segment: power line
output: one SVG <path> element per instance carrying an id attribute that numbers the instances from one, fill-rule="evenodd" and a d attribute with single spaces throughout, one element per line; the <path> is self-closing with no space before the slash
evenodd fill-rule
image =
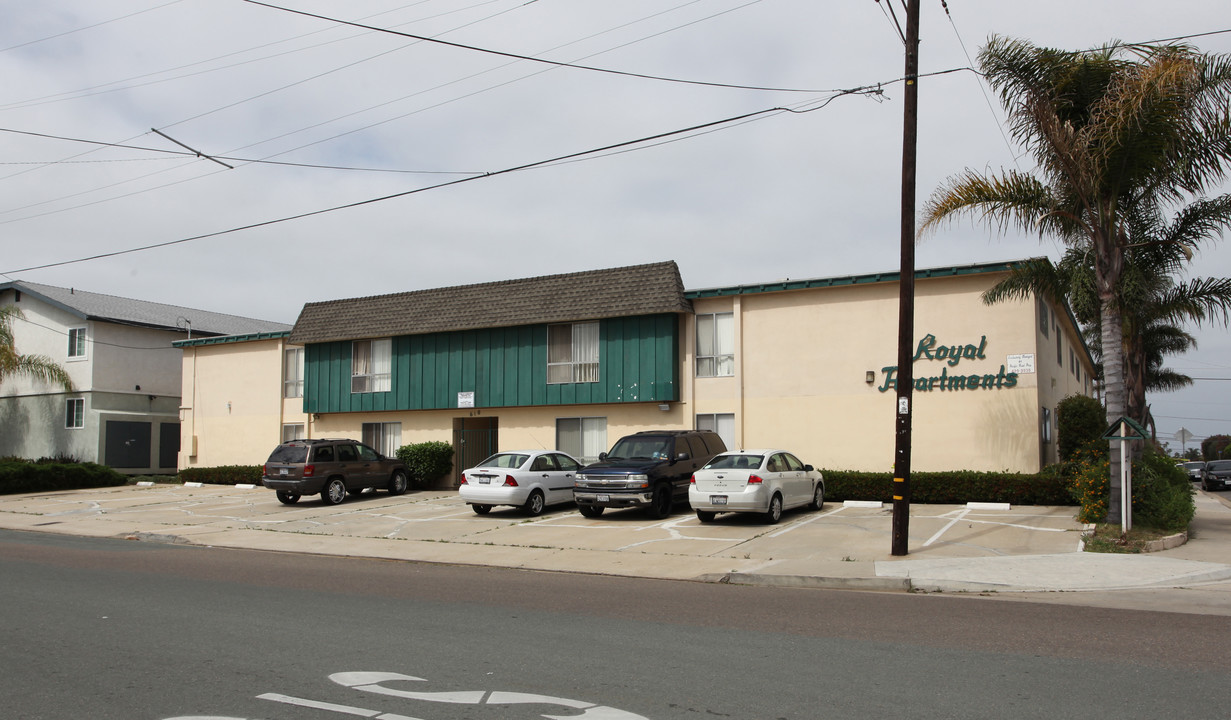
<path id="1" fill-rule="evenodd" d="M 134 12 L 90 25 L 76 28 L 53 35 L 21 43 L 0 49 L 0 53 L 36 44 L 75 33 L 105 25 L 173 5 L 183 1 L 184 0 L 172 0 L 161 5 Z"/>
<path id="2" fill-rule="evenodd" d="M 674 83 L 734 89 L 780 92 L 819 94 L 833 91 L 827 90 L 757 86 L 690 80 L 623 71 L 549 60 L 535 57 L 452 42 L 430 37 L 397 31 L 274 5 L 256 0 L 242 0 L 248 3 L 286 12 L 351 26 L 395 35 L 456 48 L 538 63 L 628 77 Z"/>
<path id="3" fill-rule="evenodd" d="M 0 274 L 6 275 L 63 266 L 128 254 L 185 243 L 268 226 L 386 201 L 468 182 L 527 170 L 585 156 L 608 152 L 615 149 L 649 142 L 671 136 L 694 132 L 721 125 L 742 121 L 749 118 L 784 112 L 811 112 L 778 108 L 770 108 L 694 126 L 543 160 L 402 192 L 260 222 L 209 233 L 123 250 L 96 254 L 91 256 L 22 268 L 0 271 Z"/>

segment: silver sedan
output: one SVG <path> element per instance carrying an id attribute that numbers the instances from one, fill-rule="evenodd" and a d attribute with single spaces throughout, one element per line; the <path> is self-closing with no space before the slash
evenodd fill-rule
<path id="1" fill-rule="evenodd" d="M 768 523 L 778 523 L 784 510 L 805 505 L 814 510 L 823 507 L 825 488 L 822 474 L 787 451 L 770 449 L 729 452 L 718 455 L 692 476 L 689 491 L 689 502 L 701 522 L 711 522 L 719 512 L 749 512 L 761 514 Z"/>

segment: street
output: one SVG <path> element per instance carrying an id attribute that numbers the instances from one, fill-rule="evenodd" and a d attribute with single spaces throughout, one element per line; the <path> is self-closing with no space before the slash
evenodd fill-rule
<path id="1" fill-rule="evenodd" d="M 438 719 L 576 717 L 618 720 L 685 718 L 708 714 L 736 718 L 896 717 L 1016 718 L 1222 716 L 1231 697 L 1226 658 L 1231 629 L 1222 617 L 1031 604 L 949 595 L 914 595 L 752 587 L 284 554 L 0 531 L 0 616 L 5 627 L 1 671 L 7 718 L 261 718 L 266 720 L 365 717 Z"/>

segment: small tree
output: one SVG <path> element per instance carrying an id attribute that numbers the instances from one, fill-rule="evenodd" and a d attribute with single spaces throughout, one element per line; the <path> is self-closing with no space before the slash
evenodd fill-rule
<path id="1" fill-rule="evenodd" d="M 1231 453 L 1226 452 L 1231 443 L 1231 436 L 1225 435 L 1212 435 L 1202 442 L 1201 448 L 1203 459 L 1207 461 L 1221 459 L 1224 457 L 1231 458 Z"/>
<path id="2" fill-rule="evenodd" d="M 1057 414 L 1059 459 L 1063 462 L 1071 460 L 1079 448 L 1098 440 L 1106 429 L 1104 410 L 1099 400 L 1083 395 L 1072 395 L 1060 401 L 1056 409 Z"/>

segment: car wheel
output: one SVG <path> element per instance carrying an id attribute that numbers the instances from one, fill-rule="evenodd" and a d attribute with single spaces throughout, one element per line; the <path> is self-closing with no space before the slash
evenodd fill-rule
<path id="1" fill-rule="evenodd" d="M 334 478 L 327 483 L 321 494 L 323 502 L 328 505 L 335 505 L 341 503 L 346 496 L 347 492 L 344 482 L 339 478 Z"/>
<path id="2" fill-rule="evenodd" d="M 671 513 L 673 502 L 671 486 L 667 483 L 660 483 L 654 489 L 651 502 L 648 510 L 649 516 L 653 519 L 662 519 L 668 517 Z"/>
<path id="3" fill-rule="evenodd" d="M 818 483 L 814 491 L 813 501 L 809 505 L 810 510 L 819 510 L 823 507 L 824 501 L 824 486 L 820 483 Z"/>
<path id="4" fill-rule="evenodd" d="M 533 490 L 522 507 L 523 513 L 530 516 L 536 516 L 541 515 L 545 507 L 545 501 L 543 493 L 539 490 Z"/>
<path id="5" fill-rule="evenodd" d="M 491 510 L 493 506 L 482 504 L 472 504 L 471 507 L 474 512 L 479 515 L 484 515 L 488 514 Z"/>
<path id="6" fill-rule="evenodd" d="M 764 516 L 766 522 L 770 524 L 775 524 L 779 522 L 782 514 L 782 499 L 780 495 L 774 494 L 771 498 L 768 509 Z"/>
<path id="7" fill-rule="evenodd" d="M 711 522 L 715 519 L 717 512 L 697 510 L 696 515 L 699 521 L 703 523 L 707 523 Z"/>
<path id="8" fill-rule="evenodd" d="M 408 484 L 408 479 L 406 473 L 402 471 L 396 471 L 391 478 L 389 482 L 388 489 L 389 494 L 394 495 L 401 495 L 407 492 Z"/>
<path id="9" fill-rule="evenodd" d="M 298 502 L 301 496 L 297 493 L 292 493 L 287 491 L 279 490 L 276 493 L 277 498 L 282 504 L 292 505 Z"/>
<path id="10" fill-rule="evenodd" d="M 592 518 L 596 518 L 602 515 L 605 509 L 604 507 L 592 505 L 579 505 L 578 510 L 583 517 Z"/>

